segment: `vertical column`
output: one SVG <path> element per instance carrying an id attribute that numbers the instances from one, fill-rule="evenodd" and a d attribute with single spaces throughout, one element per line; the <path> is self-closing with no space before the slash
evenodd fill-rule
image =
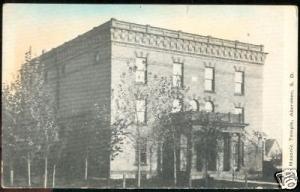
<path id="1" fill-rule="evenodd" d="M 243 148 L 241 139 L 241 135 L 239 132 L 238 137 L 238 162 L 236 163 L 238 163 L 237 167 L 239 171 L 242 165 L 242 160 L 243 162 L 242 157 L 243 159 L 242 154 Z"/>
<path id="2" fill-rule="evenodd" d="M 161 142 L 158 143 L 157 158 L 157 171 L 160 176 L 162 172 L 163 156 L 163 143 Z"/>
<path id="3" fill-rule="evenodd" d="M 191 174 L 192 176 L 194 172 L 197 172 L 197 156 L 196 145 L 194 142 L 192 146 L 192 150 L 191 165 Z"/>
<path id="4" fill-rule="evenodd" d="M 237 161 L 237 153 L 236 153 L 237 151 L 236 146 L 238 145 L 236 145 L 238 142 L 238 137 L 236 133 L 234 133 L 231 135 L 230 142 L 230 146 L 231 150 L 229 151 L 231 151 L 230 158 L 231 171 L 235 170 L 237 167 L 238 162 Z"/>
<path id="5" fill-rule="evenodd" d="M 224 139 L 222 138 L 223 139 L 218 139 L 217 142 L 217 171 L 219 172 L 223 171 L 223 167 L 224 155 Z"/>
<path id="6" fill-rule="evenodd" d="M 230 159 L 229 161 L 230 163 L 229 162 L 230 166 L 230 171 L 232 172 L 234 168 L 234 154 L 233 156 L 234 152 L 234 147 L 233 134 L 230 134 L 229 139 L 229 148 L 230 148 L 229 152 L 230 150 L 229 155 Z"/>

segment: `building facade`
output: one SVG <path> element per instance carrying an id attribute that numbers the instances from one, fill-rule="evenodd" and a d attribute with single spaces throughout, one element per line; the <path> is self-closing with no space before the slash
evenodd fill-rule
<path id="1" fill-rule="evenodd" d="M 253 160 L 250 159 L 251 154 L 247 152 L 247 147 L 242 138 L 244 132 L 253 130 L 260 131 L 262 127 L 262 100 L 263 66 L 266 56 L 262 46 L 198 35 L 188 33 L 132 23 L 111 19 L 111 20 L 64 44 L 41 55 L 40 60 L 45 66 L 45 79 L 51 86 L 55 94 L 57 111 L 62 127 L 67 126 L 73 127 L 69 144 L 74 150 L 67 151 L 65 160 L 69 165 L 71 170 L 77 170 L 79 174 L 85 171 L 76 168 L 85 163 L 85 156 L 88 157 L 89 165 L 102 165 L 97 169 L 88 170 L 96 177 L 103 177 L 108 175 L 112 178 L 121 178 L 124 172 L 129 177 L 136 177 L 136 151 L 129 145 L 125 145 L 123 152 L 111 160 L 109 156 L 109 152 L 98 148 L 95 142 L 89 149 L 89 155 L 85 154 L 87 150 L 82 148 L 85 136 L 102 130 L 112 122 L 114 117 L 114 100 L 112 100 L 112 92 L 118 84 L 122 73 L 128 70 L 128 65 L 136 66 L 136 81 L 143 84 L 150 80 L 146 78 L 148 73 L 157 74 L 161 76 L 173 76 L 174 86 L 186 85 L 190 87 L 188 98 L 195 111 L 204 111 L 212 113 L 228 114 L 228 124 L 224 130 L 225 135 L 218 145 L 223 146 L 208 170 L 215 176 L 231 175 L 232 170 L 244 166 L 256 166 L 256 170 L 261 170 L 261 154 L 257 154 L 257 158 Z M 162 157 L 158 153 L 158 148 L 154 150 L 145 145 L 142 159 L 146 162 L 140 167 L 146 177 L 157 176 L 163 167 Z M 96 118 L 93 111 L 95 104 L 106 105 L 108 118 L 112 121 L 101 127 L 92 125 Z M 203 170 L 197 150 L 197 145 L 195 144 L 192 151 L 191 172 L 192 178 L 201 178 Z M 99 133 L 95 140 L 109 143 L 110 139 Z M 72 156 L 78 157 L 76 161 L 67 159 Z M 239 117 L 238 121 L 234 122 L 230 117 Z M 195 124 L 193 129 L 197 129 L 200 125 Z M 145 112 L 148 106 L 142 104 Z"/>

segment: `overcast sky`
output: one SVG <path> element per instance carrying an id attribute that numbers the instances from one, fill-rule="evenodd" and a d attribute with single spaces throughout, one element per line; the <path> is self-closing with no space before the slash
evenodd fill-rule
<path id="1" fill-rule="evenodd" d="M 282 126 L 282 85 L 283 75 L 282 71 L 287 64 L 284 58 L 287 51 L 285 39 L 291 31 L 297 29 L 297 11 L 295 7 L 281 6 L 197 6 L 175 5 L 71 5 L 39 4 L 5 4 L 3 11 L 3 72 L 2 77 L 4 82 L 10 82 L 13 80 L 17 70 L 24 61 L 24 54 L 30 45 L 35 55 L 40 55 L 43 49 L 49 50 L 107 21 L 111 18 L 166 28 L 204 35 L 208 35 L 216 37 L 256 44 L 263 44 L 268 53 L 264 69 L 264 103 L 263 107 L 264 113 L 264 124 L 263 129 L 269 136 L 278 139 L 281 144 Z"/>

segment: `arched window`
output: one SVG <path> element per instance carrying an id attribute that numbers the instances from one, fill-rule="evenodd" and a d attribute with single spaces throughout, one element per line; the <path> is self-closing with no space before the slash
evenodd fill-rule
<path id="1" fill-rule="evenodd" d="M 208 112 L 214 112 L 214 104 L 210 101 L 206 101 L 205 104 L 205 111 Z"/>
<path id="2" fill-rule="evenodd" d="M 175 99 L 173 102 L 172 112 L 176 113 L 174 112 L 180 112 L 182 109 L 182 103 L 179 99 Z"/>
<path id="3" fill-rule="evenodd" d="M 199 111 L 199 104 L 197 100 L 194 99 L 190 101 L 190 110 L 193 111 Z"/>

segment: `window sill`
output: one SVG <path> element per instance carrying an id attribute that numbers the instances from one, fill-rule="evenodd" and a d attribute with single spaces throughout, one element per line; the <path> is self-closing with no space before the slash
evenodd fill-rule
<path id="1" fill-rule="evenodd" d="M 142 127 L 147 126 L 147 123 L 136 123 L 137 126 L 141 126 Z"/>
<path id="2" fill-rule="evenodd" d="M 146 163 L 141 163 L 140 166 L 148 166 L 148 164 Z M 135 161 L 134 166 L 138 166 L 138 163 L 136 162 Z"/>
<path id="3" fill-rule="evenodd" d="M 183 90 L 184 89 L 183 86 L 172 86 L 172 89 L 178 89 Z"/>
<path id="4" fill-rule="evenodd" d="M 244 94 L 238 93 L 234 93 L 234 96 L 244 96 Z"/>
<path id="5" fill-rule="evenodd" d="M 204 90 L 205 93 L 210 93 L 215 94 L 217 92 L 213 91 Z"/>
<path id="6" fill-rule="evenodd" d="M 146 85 L 146 82 L 135 82 L 135 85 Z"/>

